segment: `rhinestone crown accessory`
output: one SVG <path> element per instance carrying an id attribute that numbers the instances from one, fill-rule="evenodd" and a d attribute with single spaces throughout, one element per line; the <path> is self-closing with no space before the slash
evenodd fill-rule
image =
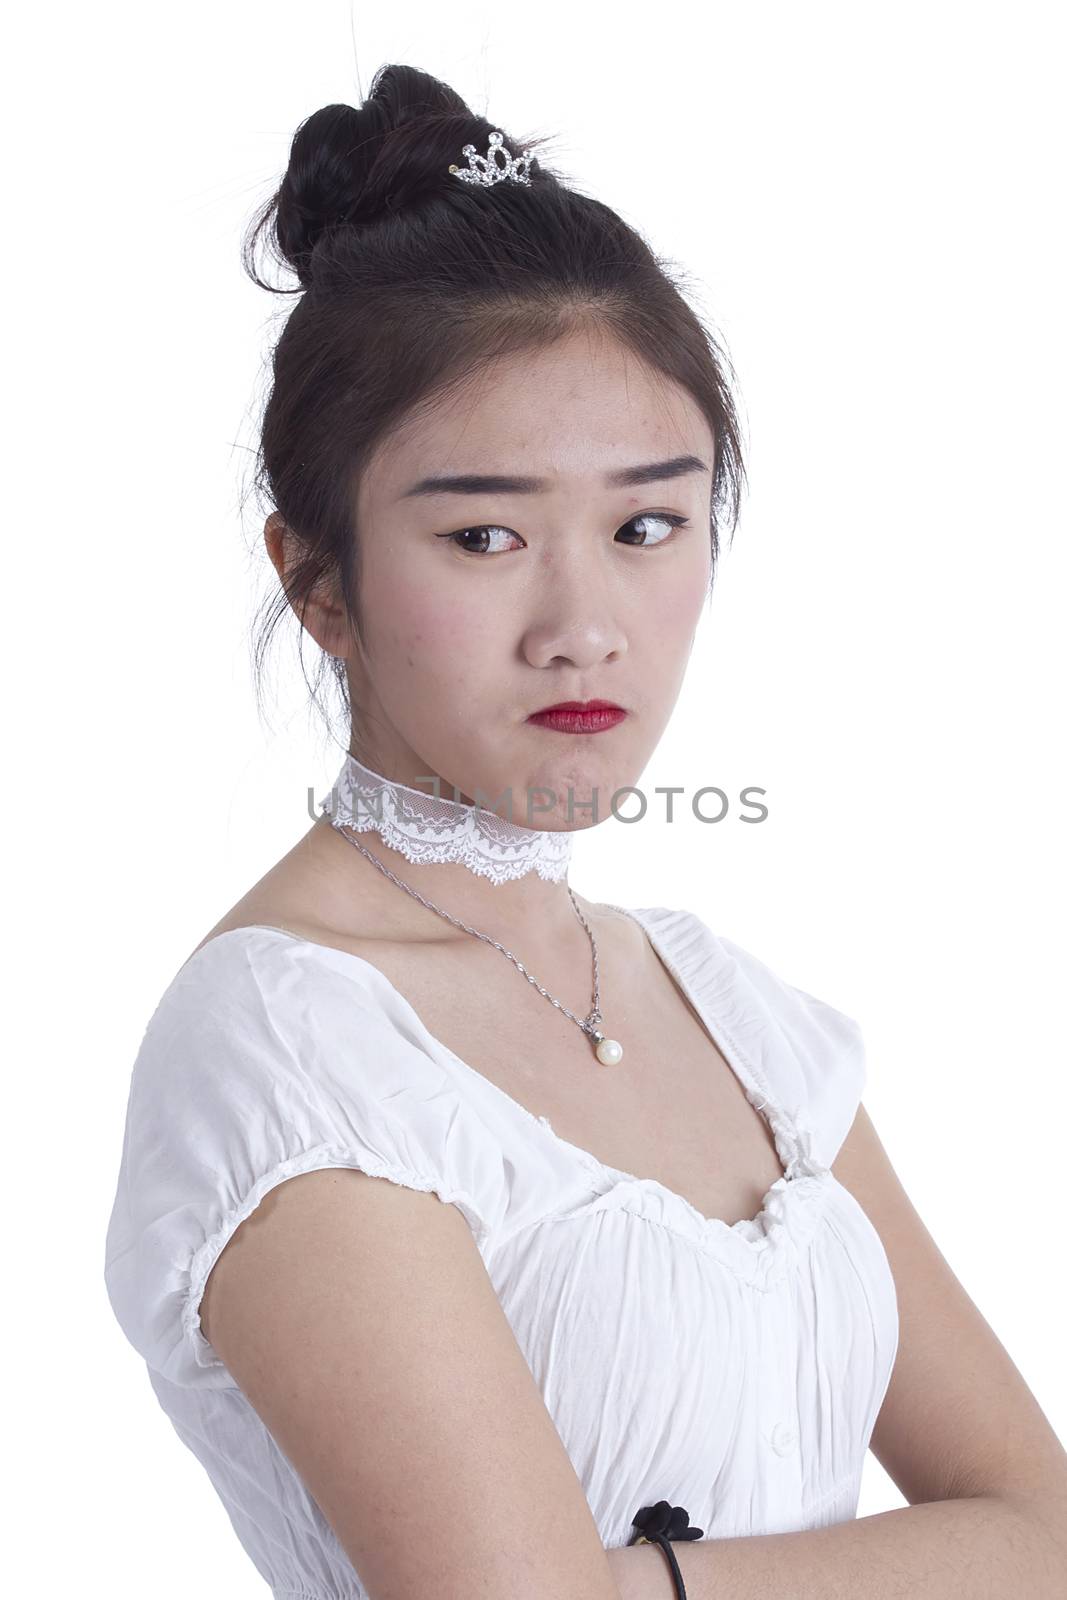
<path id="1" fill-rule="evenodd" d="M 474 145 L 468 142 L 461 150 L 467 158 L 469 166 L 465 169 L 453 163 L 447 170 L 465 182 L 489 186 L 508 179 L 530 185 L 529 168 L 531 153 L 528 149 L 517 159 L 513 157 L 503 144 L 503 135 L 499 130 L 489 133 L 488 155 L 484 157 L 478 154 Z M 503 165 L 496 159 L 502 157 Z"/>

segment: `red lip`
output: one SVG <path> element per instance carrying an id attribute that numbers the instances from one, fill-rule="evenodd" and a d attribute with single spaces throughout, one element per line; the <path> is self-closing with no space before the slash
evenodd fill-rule
<path id="1" fill-rule="evenodd" d="M 619 711 L 623 710 L 615 703 L 599 699 L 593 699 L 586 702 L 573 701 L 556 703 L 544 708 L 533 715 L 542 715 L 548 712 L 572 712 Z"/>
<path id="2" fill-rule="evenodd" d="M 600 700 L 594 700 L 587 702 L 565 702 L 546 708 L 529 716 L 527 720 L 536 725 L 560 731 L 575 733 L 595 733 L 613 727 L 628 714 L 624 709 L 613 703 Z"/>

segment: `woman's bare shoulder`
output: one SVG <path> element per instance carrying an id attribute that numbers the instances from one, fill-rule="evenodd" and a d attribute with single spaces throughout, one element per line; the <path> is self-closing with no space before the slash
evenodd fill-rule
<path id="1" fill-rule="evenodd" d="M 338 894 L 338 874 L 327 822 L 320 821 L 279 861 L 219 918 L 192 950 L 190 956 L 221 934 L 252 926 L 275 927 L 305 939 L 366 955 L 411 943 L 432 944 L 433 939 L 414 939 L 394 889 L 382 885 L 372 870 L 346 871 Z M 634 919 L 612 904 L 593 902 L 575 892 L 574 899 L 596 932 L 632 941 L 636 953 L 643 943 L 642 931 Z"/>
<path id="2" fill-rule="evenodd" d="M 314 942 L 336 943 L 337 931 L 331 918 L 328 892 L 329 875 L 322 851 L 322 824 L 318 823 L 231 906 L 205 934 L 189 955 L 224 933 L 254 926 L 275 927 Z M 379 924 L 372 885 L 366 884 L 358 895 L 346 894 L 347 930 L 352 938 L 373 938 Z"/>

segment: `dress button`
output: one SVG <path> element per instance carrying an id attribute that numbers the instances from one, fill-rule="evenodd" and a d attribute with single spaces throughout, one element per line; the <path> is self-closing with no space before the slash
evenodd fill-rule
<path id="1" fill-rule="evenodd" d="M 795 1448 L 797 1441 L 796 1431 L 786 1423 L 777 1423 L 772 1431 L 771 1440 L 773 1449 L 780 1455 L 786 1455 Z"/>

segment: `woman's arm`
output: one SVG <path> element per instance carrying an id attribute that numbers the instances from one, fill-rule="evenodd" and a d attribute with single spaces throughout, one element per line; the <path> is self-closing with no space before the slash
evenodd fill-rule
<path id="1" fill-rule="evenodd" d="M 809 1531 L 671 1544 L 691 1600 L 825 1600 L 1029 1600 L 1065 1600 L 1067 1580 L 1063 1503 L 1048 1515 L 995 1497 L 965 1497 L 943 1502 L 918 1504 Z M 676 1600 L 676 1593 L 663 1551 L 649 1544 L 608 1550 L 607 1554 L 621 1600 Z"/>
<path id="2" fill-rule="evenodd" d="M 209 1276 L 201 1305 L 202 1330 L 331 1526 L 368 1592 L 376 1600 L 468 1600 L 489 1595 L 514 1600 L 619 1600 L 589 1503 L 505 1315 L 466 1221 L 453 1203 L 361 1170 L 324 1168 L 289 1177 L 267 1193 L 222 1251 Z"/>
<path id="3" fill-rule="evenodd" d="M 881 1237 L 896 1284 L 901 1333 L 894 1370 L 871 1440 L 871 1449 L 909 1502 L 907 1507 L 808 1531 L 673 1544 L 690 1600 L 882 1600 L 1061 1600 L 1067 1595 L 1067 1456 L 1022 1376 L 942 1256 L 900 1183 L 863 1106 L 832 1170 L 860 1203 Z M 622 1600 L 674 1600 L 673 1584 L 662 1550 L 645 1544 L 607 1552 Z"/>

